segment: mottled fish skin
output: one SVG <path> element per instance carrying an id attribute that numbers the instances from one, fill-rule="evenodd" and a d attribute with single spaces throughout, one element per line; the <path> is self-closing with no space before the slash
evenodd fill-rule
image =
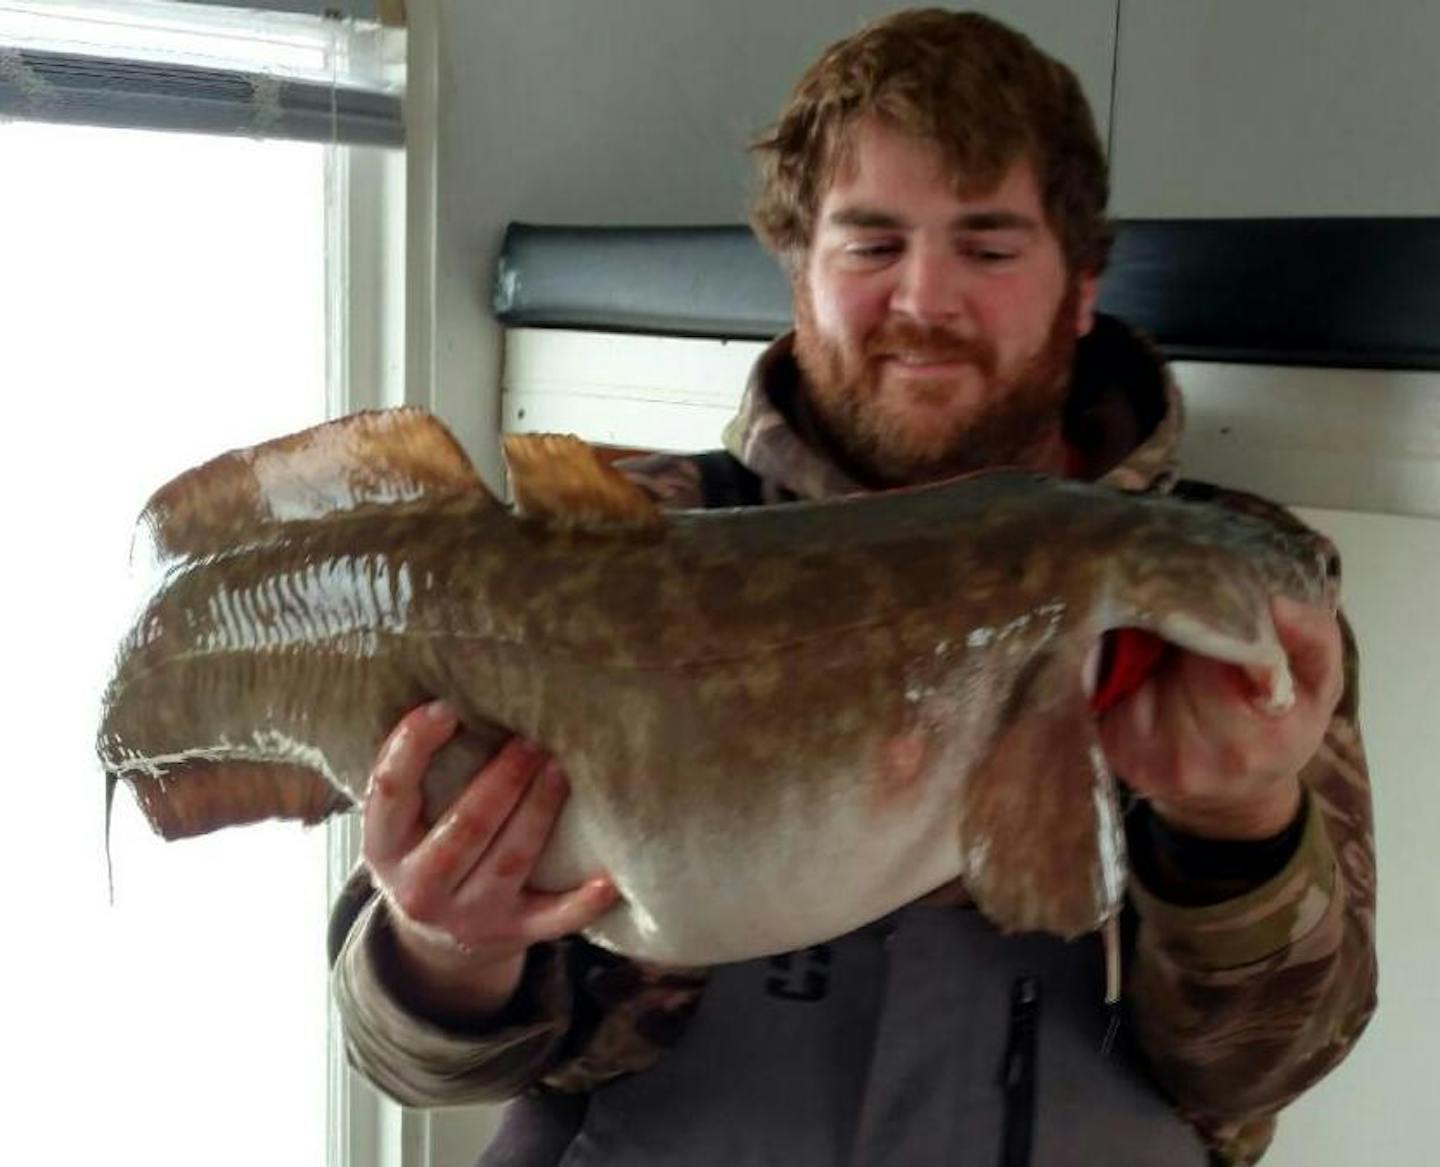
<path id="1" fill-rule="evenodd" d="M 959 875 L 999 926 L 1078 935 L 1114 913 L 1124 886 L 1123 845 L 1083 686 L 1085 658 L 1106 629 L 1140 626 L 1189 648 L 1284 674 L 1267 607 L 1271 594 L 1334 604 L 1336 556 L 1327 543 L 1221 510 L 1010 472 L 925 489 L 742 511 L 672 512 L 663 523 L 622 530 L 569 530 L 515 519 L 475 482 L 443 474 L 443 487 L 394 503 L 367 497 L 328 513 L 268 519 L 254 531 L 208 529 L 171 553 L 166 577 L 121 649 L 98 741 L 107 777 L 129 781 L 158 831 L 174 838 L 273 815 L 313 821 L 361 797 L 378 743 L 405 710 L 434 695 L 454 701 L 469 732 L 431 796 L 432 817 L 509 730 L 531 737 L 562 759 L 573 791 L 536 885 L 556 887 L 603 868 L 626 897 L 589 935 L 634 958 L 691 966 L 795 949 L 848 931 Z M 785 887 L 785 914 L 755 912 Z M 444 428 L 412 412 L 401 428 Z"/>

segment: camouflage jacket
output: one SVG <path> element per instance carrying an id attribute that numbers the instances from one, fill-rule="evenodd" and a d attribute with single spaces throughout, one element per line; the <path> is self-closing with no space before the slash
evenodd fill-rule
<path id="1" fill-rule="evenodd" d="M 1131 882 L 1125 994 L 1134 1030 L 1155 1081 L 1225 1163 L 1252 1164 L 1269 1144 L 1278 1111 L 1343 1059 L 1375 1009 L 1375 871 L 1368 778 L 1357 726 L 1356 652 L 1346 627 L 1345 693 L 1321 748 L 1302 773 L 1306 805 L 1275 870 L 1262 879 L 1198 877 L 1159 825 L 1130 831 L 1135 871 Z M 532 950 L 521 989 L 506 1014 L 484 1029 L 466 1032 L 443 1028 L 408 1008 L 388 969 L 389 940 L 383 904 L 360 871 L 337 902 L 331 920 L 333 982 L 351 1060 L 377 1086 L 405 1104 L 426 1106 L 502 1100 L 537 1085 L 560 1091 L 583 1091 L 654 1064 L 677 1038 L 704 991 L 705 971 L 650 968 L 617 959 L 576 938 Z M 1183 419 L 1180 395 L 1157 353 L 1118 322 L 1104 317 L 1078 347 L 1065 428 L 1082 476 L 1127 491 L 1174 491 L 1297 524 L 1283 508 L 1255 497 L 1176 480 L 1175 459 Z M 725 448 L 758 477 L 763 502 L 832 496 L 861 489 L 822 454 L 797 405 L 797 379 L 787 336 L 773 344 L 758 361 L 736 417 L 724 433 Z M 624 464 L 625 471 L 667 507 L 700 506 L 704 500 L 700 470 L 692 459 L 657 454 Z M 926 902 L 966 903 L 963 886 L 933 892 Z"/>

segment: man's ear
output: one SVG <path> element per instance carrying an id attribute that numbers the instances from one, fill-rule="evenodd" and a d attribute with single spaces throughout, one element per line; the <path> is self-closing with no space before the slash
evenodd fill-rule
<path id="1" fill-rule="evenodd" d="M 1075 308 L 1076 337 L 1085 337 L 1092 329 L 1094 324 L 1095 308 L 1098 297 L 1099 276 L 1092 272 L 1081 274 L 1078 278 L 1078 283 Z"/>

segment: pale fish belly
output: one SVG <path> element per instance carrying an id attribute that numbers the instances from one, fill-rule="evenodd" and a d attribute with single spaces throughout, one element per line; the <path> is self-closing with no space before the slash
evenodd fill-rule
<path id="1" fill-rule="evenodd" d="M 703 823 L 679 814 L 670 828 L 636 846 L 636 834 L 620 822 L 606 824 L 588 809 L 584 789 L 575 787 L 531 883 L 538 890 L 561 890 L 608 871 L 624 898 L 584 934 L 591 942 L 634 959 L 670 965 L 712 965 L 794 950 L 840 936 L 923 895 L 962 873 L 957 790 L 963 773 L 947 750 L 937 750 L 932 763 L 912 775 L 900 797 L 886 797 L 871 766 L 828 775 L 829 797 L 819 801 L 798 793 L 808 784 L 776 782 L 780 797 L 727 823 Z"/>

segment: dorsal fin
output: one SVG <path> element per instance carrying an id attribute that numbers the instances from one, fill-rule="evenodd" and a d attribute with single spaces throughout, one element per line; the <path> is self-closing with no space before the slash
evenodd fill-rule
<path id="1" fill-rule="evenodd" d="M 239 537 L 280 522 L 323 516 L 367 505 L 383 505 L 464 493 L 495 502 L 460 446 L 443 424 L 421 409 L 405 408 L 356 413 L 252 447 L 234 450 L 179 475 L 153 495 L 141 516 L 134 557 L 143 553 L 142 541 L 147 537 L 157 564 L 179 556 L 212 553 L 234 545 Z"/>
<path id="2" fill-rule="evenodd" d="M 594 531 L 614 529 L 636 530 L 653 529 L 665 522 L 661 509 L 643 490 L 619 471 L 605 463 L 591 446 L 575 436 L 551 434 L 506 435 L 504 445 L 517 514 L 524 518 L 535 519 L 552 528 Z"/>

